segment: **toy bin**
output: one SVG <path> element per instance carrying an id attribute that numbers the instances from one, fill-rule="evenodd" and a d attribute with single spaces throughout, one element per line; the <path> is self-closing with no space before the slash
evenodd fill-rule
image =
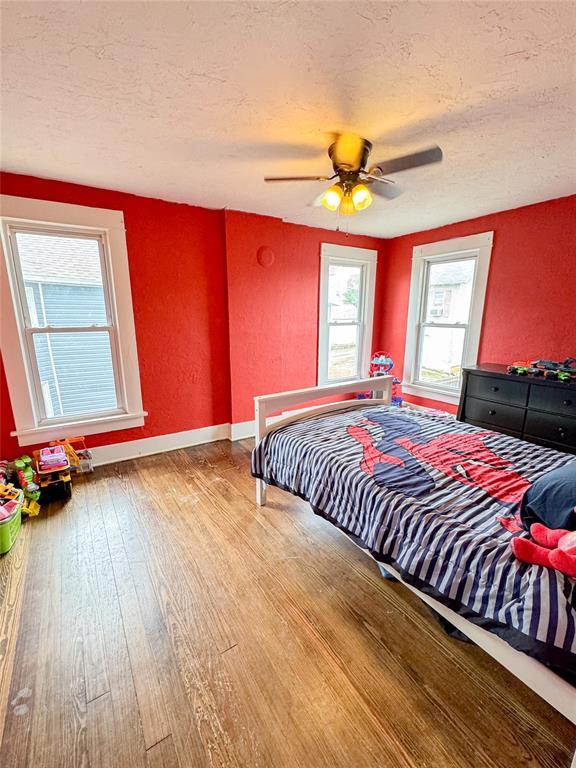
<path id="1" fill-rule="evenodd" d="M 19 505 L 16 511 L 8 518 L 0 523 L 0 554 L 5 554 L 11 549 L 17 538 L 21 525 L 21 506 Z"/>

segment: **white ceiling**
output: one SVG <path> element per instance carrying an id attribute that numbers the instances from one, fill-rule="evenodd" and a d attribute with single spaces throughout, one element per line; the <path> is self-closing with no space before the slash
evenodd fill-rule
<path id="1" fill-rule="evenodd" d="M 4 2 L 2 24 L 3 62 L 3 169 L 213 207 L 252 211 L 306 224 L 385 236 L 392 236 L 576 192 L 576 4 L 572 2 L 287 2 Z M 445 151 L 443 164 L 408 171 L 394 177 L 406 192 L 394 201 L 379 200 L 370 210 L 345 218 L 307 205 L 321 190 L 317 183 L 265 185 L 262 176 L 328 173 L 330 132 L 354 131 L 374 141 L 373 160 L 382 160 L 436 143 Z"/>

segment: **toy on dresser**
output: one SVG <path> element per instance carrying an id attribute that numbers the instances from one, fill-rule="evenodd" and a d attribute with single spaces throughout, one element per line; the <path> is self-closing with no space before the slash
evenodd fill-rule
<path id="1" fill-rule="evenodd" d="M 507 367 L 507 373 L 520 376 L 526 376 L 543 377 L 550 380 L 559 381 L 565 383 L 571 383 L 576 381 L 576 358 L 567 358 L 562 361 L 541 360 L 531 361 L 516 361 Z"/>

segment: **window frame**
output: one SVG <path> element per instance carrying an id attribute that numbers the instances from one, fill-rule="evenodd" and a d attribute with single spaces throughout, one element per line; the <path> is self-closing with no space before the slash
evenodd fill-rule
<path id="1" fill-rule="evenodd" d="M 118 211 L 2 195 L 1 237 L 3 257 L 0 261 L 1 297 L 3 309 L 0 325 L 0 341 L 16 428 L 10 435 L 17 437 L 20 445 L 28 445 L 77 433 L 86 435 L 142 426 L 147 412 L 143 412 L 123 213 Z M 107 326 L 40 327 L 31 325 L 15 234 L 27 232 L 98 238 L 107 316 Z M 78 332 L 109 332 L 118 408 L 112 410 L 51 418 L 46 414 L 33 339 L 34 334 L 43 333 Z"/>
<path id="2" fill-rule="evenodd" d="M 318 363 L 317 380 L 319 386 L 344 382 L 366 377 L 370 362 L 372 339 L 377 258 L 378 251 L 363 248 L 325 243 L 321 243 L 319 304 Z M 351 322 L 329 323 L 328 310 L 329 269 L 331 265 L 356 266 L 362 267 L 362 288 L 360 295 L 358 321 Z M 353 376 L 334 379 L 328 378 L 329 346 L 329 335 L 331 325 L 357 326 L 360 341 L 359 345 L 357 373 Z"/>
<path id="3" fill-rule="evenodd" d="M 466 327 L 462 363 L 462 367 L 476 364 L 481 333 L 486 291 L 493 240 L 493 231 L 413 247 L 411 280 L 405 352 L 403 390 L 405 394 L 418 396 L 457 405 L 460 399 L 460 390 L 425 383 L 417 379 L 421 352 L 421 339 L 425 325 L 434 325 L 438 327 Z M 426 288 L 430 264 L 454 261 L 461 261 L 474 258 L 475 264 L 468 324 L 434 323 L 425 322 L 425 314 L 427 301 Z"/>

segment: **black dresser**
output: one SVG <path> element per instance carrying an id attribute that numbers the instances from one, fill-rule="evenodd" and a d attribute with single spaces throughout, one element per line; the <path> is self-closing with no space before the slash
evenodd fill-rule
<path id="1" fill-rule="evenodd" d="M 576 453 L 576 383 L 567 384 L 538 377 L 510 375 L 506 373 L 506 366 L 497 364 L 485 364 L 464 369 L 462 392 L 457 416 L 458 420 L 517 437 L 535 443 L 571 453 Z"/>

